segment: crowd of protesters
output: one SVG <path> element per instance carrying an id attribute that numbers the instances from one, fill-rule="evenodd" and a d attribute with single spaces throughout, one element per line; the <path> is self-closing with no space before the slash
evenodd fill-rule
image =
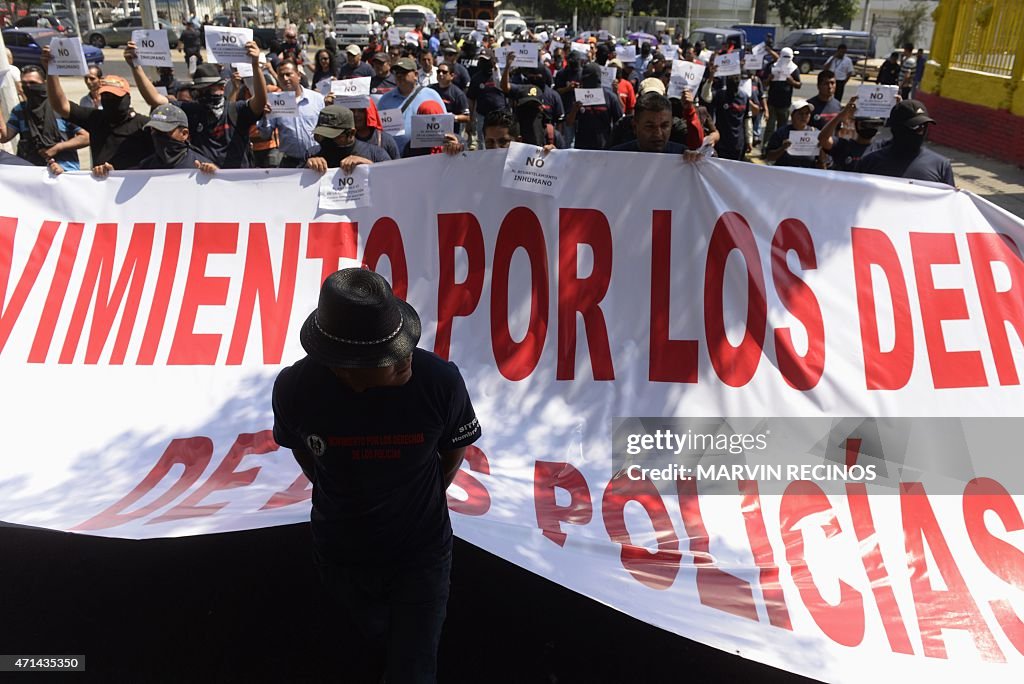
<path id="1" fill-rule="evenodd" d="M 7 154 L 1 161 L 46 165 L 55 174 L 79 168 L 77 149 L 90 147 L 93 173 L 148 168 L 196 168 L 206 171 L 253 167 L 311 168 L 322 171 L 427 154 L 507 147 L 513 141 L 554 149 L 609 150 L 681 154 L 694 161 L 710 155 L 744 162 L 758 148 L 764 161 L 773 165 L 876 173 L 954 184 L 950 163 L 922 146 L 932 120 L 920 103 L 908 99 L 924 59 L 908 45 L 899 64 L 903 97 L 890 118 L 891 139 L 881 143 L 874 137 L 886 122 L 856 117 L 856 96 L 842 103 L 845 86 L 854 69 L 843 45 L 816 78 L 816 94 L 806 99 L 795 96 L 806 87 L 787 47 L 777 51 L 770 36 L 756 48 L 762 68 L 724 77 L 716 75 L 715 53 L 682 40 L 675 48 L 676 58 L 706 67 L 699 87 L 671 88 L 673 60 L 665 57 L 666 50 L 647 41 L 635 46 L 636 61 L 623 61 L 615 43 L 592 36 L 572 42 L 562 35 L 541 36 L 537 66 L 516 69 L 512 53 L 503 62 L 496 58 L 497 41 L 490 31 L 478 31 L 457 40 L 440 24 L 431 33 L 418 26 L 398 44 L 387 44 L 384 24 L 365 46 L 349 45 L 341 50 L 329 30 L 311 60 L 295 25 L 284 31 L 284 41 L 265 54 L 251 41 L 246 48 L 256 78 L 241 78 L 237 70 L 202 62 L 198 41 L 186 41 L 194 67 L 189 81 L 176 80 L 172 69 L 159 69 L 155 82 L 138 63 L 133 42 L 123 52 L 142 102 L 132 102 L 130 82 L 92 67 L 86 77 L 89 93 L 78 102 L 68 102 L 58 77 L 45 75 L 50 52 L 43 50 L 43 67 L 26 67 L 20 76 L 23 101 L 0 126 L 0 143 L 20 135 L 16 160 Z M 412 147 L 409 134 L 413 117 L 442 113 L 454 115 L 455 131 L 436 147 Z M 365 108 L 351 109 L 334 104 L 331 81 L 369 77 L 370 97 Z M 798 155 L 789 151 L 791 131 L 818 130 L 818 153 Z M 268 93 L 294 91 L 298 115 L 278 115 L 268 104 Z M 379 112 L 400 110 L 406 127 L 393 135 L 386 132 Z M 583 106 L 576 96 L 577 89 L 601 89 L 604 100 Z M 884 64 L 878 82 L 891 78 Z M 727 43 L 719 54 L 739 48 Z"/>

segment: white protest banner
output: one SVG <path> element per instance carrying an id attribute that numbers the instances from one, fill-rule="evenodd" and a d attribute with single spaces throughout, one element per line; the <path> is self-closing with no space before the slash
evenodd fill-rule
<path id="1" fill-rule="evenodd" d="M 173 67 L 167 32 L 161 29 L 141 29 L 132 31 L 132 40 L 136 45 L 139 64 L 144 66 L 167 67 Z"/>
<path id="2" fill-rule="evenodd" d="M 617 76 L 617 68 L 612 66 L 599 66 L 601 73 L 601 83 L 603 88 L 613 88 L 616 76 Z"/>
<path id="3" fill-rule="evenodd" d="M 371 77 L 356 78 L 331 81 L 331 91 L 335 96 L 334 104 L 343 106 L 352 109 L 364 109 L 369 106 Z"/>
<path id="4" fill-rule="evenodd" d="M 549 45 L 549 48 L 553 54 L 554 50 L 560 49 L 564 50 L 565 44 L 561 42 L 552 40 Z"/>
<path id="5" fill-rule="evenodd" d="M 786 151 L 790 156 L 815 156 L 819 153 L 818 130 L 813 128 L 809 128 L 803 131 L 791 130 L 788 137 L 790 144 Z"/>
<path id="6" fill-rule="evenodd" d="M 58 76 L 83 76 L 89 72 L 80 38 L 63 38 L 55 37 L 49 43 L 52 60 L 48 68 L 48 74 Z"/>
<path id="7" fill-rule="evenodd" d="M 537 68 L 539 63 L 539 56 L 540 44 L 527 42 L 512 42 L 510 48 L 515 55 L 514 68 Z M 503 62 L 498 64 L 503 66 Z"/>
<path id="8" fill-rule="evenodd" d="M 250 60 L 250 62 L 242 62 L 232 63 L 231 67 L 236 70 L 239 76 L 243 78 L 250 78 L 254 76 L 254 70 Z"/>
<path id="9" fill-rule="evenodd" d="M 631 65 L 637 60 L 636 47 L 632 45 L 626 46 L 618 46 L 615 48 L 617 57 L 625 65 Z"/>
<path id="10" fill-rule="evenodd" d="M 702 81 L 706 69 L 705 65 L 695 63 L 683 60 L 675 60 L 672 65 L 672 70 L 670 80 L 670 87 L 674 82 L 678 88 L 684 88 L 695 94 Z"/>
<path id="11" fill-rule="evenodd" d="M 0 413 L 11 426 L 0 454 L 0 521 L 123 539 L 178 537 L 309 522 L 311 488 L 289 452 L 273 442 L 271 396 L 276 374 L 304 356 L 298 330 L 316 304 L 325 269 L 365 265 L 380 271 L 423 319 L 420 346 L 458 364 L 483 429 L 446 494 L 457 536 L 543 577 L 673 633 L 800 675 L 837 684 L 914 681 L 1019 684 L 1024 658 L 1019 645 L 1024 494 L 1017 450 L 1022 414 L 1017 328 L 1024 301 L 1018 246 L 1024 245 L 1024 221 L 965 191 L 876 176 L 766 167 L 711 159 L 695 166 L 667 156 L 567 150 L 574 178 L 557 197 L 499 189 L 507 155 L 497 152 L 450 159 L 441 155 L 356 167 L 375 186 L 416 190 L 324 218 L 317 173 L 307 170 L 224 171 L 198 182 L 191 172 L 116 171 L 100 183 L 87 174 L 64 174 L 58 183 L 40 183 L 37 169 L 0 166 L 0 280 L 5 292 L 0 333 Z M 622 199 L 622 178 L 643 178 L 644 210 Z M 795 457 L 775 474 L 759 444 Z M 669 446 L 672 462 L 657 461 L 658 443 Z"/>
<path id="12" fill-rule="evenodd" d="M 706 64 L 713 58 L 714 54 L 711 50 L 703 50 L 698 54 L 698 59 L 702 62 Z"/>
<path id="13" fill-rule="evenodd" d="M 678 46 L 671 44 L 663 44 L 659 49 L 666 61 L 673 61 L 678 59 Z"/>
<path id="14" fill-rule="evenodd" d="M 451 114 L 441 114 L 439 115 L 412 115 L 411 120 L 411 132 L 410 147 L 415 148 L 441 147 L 445 141 L 445 135 L 454 133 L 455 116 Z"/>
<path id="15" fill-rule="evenodd" d="M 296 93 L 293 91 L 279 91 L 281 92 L 268 93 L 267 97 L 272 116 L 291 117 L 298 116 Z"/>
<path id="16" fill-rule="evenodd" d="M 578 87 L 574 89 L 574 100 L 584 106 L 604 106 L 606 102 L 603 88 L 580 88 Z"/>
<path id="17" fill-rule="evenodd" d="M 858 89 L 855 116 L 859 118 L 887 118 L 895 104 L 899 88 L 896 86 L 874 85 L 863 84 Z"/>
<path id="18" fill-rule="evenodd" d="M 347 174 L 341 169 L 328 169 L 318 184 L 319 195 L 318 202 L 318 208 L 323 212 L 351 210 L 371 205 L 369 172 L 370 164 L 360 164 L 355 167 L 351 174 Z"/>
<path id="19" fill-rule="evenodd" d="M 715 76 L 722 77 L 737 75 L 741 74 L 740 55 L 738 52 L 731 52 L 715 56 L 716 73 Z"/>
<path id="20" fill-rule="evenodd" d="M 587 56 L 589 56 L 590 52 L 590 48 L 588 44 L 582 43 L 574 42 L 570 44 L 571 51 Z"/>
<path id="21" fill-rule="evenodd" d="M 389 45 L 400 45 L 402 42 L 402 35 L 400 29 L 394 28 L 389 28 L 387 31 L 387 41 Z"/>
<path id="22" fill-rule="evenodd" d="M 393 136 L 405 135 L 404 118 L 404 114 L 399 107 L 394 109 L 378 110 L 378 114 L 384 131 Z"/>
<path id="23" fill-rule="evenodd" d="M 771 81 L 786 81 L 796 68 L 791 59 L 787 57 L 782 57 L 771 67 Z"/>
<path id="24" fill-rule="evenodd" d="M 213 58 L 207 61 L 223 64 L 229 64 L 247 61 L 251 63 L 251 60 L 246 53 L 245 44 L 253 39 L 253 30 L 248 28 L 224 27 L 217 27 L 209 24 L 205 29 L 205 41 L 208 54 Z"/>
<path id="25" fill-rule="evenodd" d="M 756 54 L 747 54 L 744 58 L 743 68 L 748 71 L 759 71 L 763 65 L 763 56 Z"/>
<path id="26" fill-rule="evenodd" d="M 508 149 L 502 174 L 501 186 L 516 189 L 553 196 L 557 196 L 561 192 L 562 184 L 566 174 L 569 156 L 558 151 L 553 151 L 545 154 L 543 148 L 513 141 Z"/>

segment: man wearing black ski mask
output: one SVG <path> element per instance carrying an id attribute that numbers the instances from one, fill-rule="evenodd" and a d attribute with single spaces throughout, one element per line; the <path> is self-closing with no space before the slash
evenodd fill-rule
<path id="1" fill-rule="evenodd" d="M 150 120 L 145 126 L 152 136 L 155 151 L 153 155 L 142 161 L 138 169 L 180 169 L 188 170 L 197 169 L 204 173 L 213 173 L 218 169 L 211 161 L 193 148 L 189 142 L 188 120 L 183 111 L 173 104 L 165 104 L 154 109 L 150 116 Z"/>
<path id="2" fill-rule="evenodd" d="M 875 151 L 863 156 L 856 168 L 857 172 L 942 183 L 955 187 L 955 183 L 950 160 L 923 146 L 927 136 L 928 127 L 935 124 L 923 104 L 915 100 L 904 100 L 894 105 L 889 117 L 889 126 L 892 132 L 892 140 Z"/>
<path id="3" fill-rule="evenodd" d="M 358 165 L 390 161 L 390 156 L 381 147 L 356 139 L 355 119 L 351 110 L 340 105 L 328 105 L 320 111 L 316 127 L 312 132 L 321 149 L 307 159 L 305 167 L 323 174 L 330 168 L 341 168 L 347 175 Z"/>
<path id="4" fill-rule="evenodd" d="M 107 75 L 102 78 L 98 90 L 102 109 L 86 108 L 68 101 L 58 76 L 49 75 L 46 80 L 48 100 L 55 114 L 88 131 L 90 135 L 90 148 L 94 175 L 105 176 L 109 171 L 134 168 L 154 151 L 151 136 L 144 128 L 150 117 L 136 113 L 132 108 L 128 81 L 118 75 Z M 46 66 L 52 58 L 48 46 L 42 50 L 42 60 Z"/>
<path id="5" fill-rule="evenodd" d="M 0 116 L 0 143 L 4 143 L 18 136 L 17 155 L 36 166 L 45 166 L 54 174 L 59 174 L 66 170 L 79 170 L 78 149 L 89 146 L 89 136 L 87 132 L 57 116 L 48 102 L 45 80 L 46 76 L 42 68 L 34 65 L 25 66 L 21 73 L 21 87 L 26 98 L 25 102 L 17 105 L 11 110 L 10 119 L 6 125 Z"/>

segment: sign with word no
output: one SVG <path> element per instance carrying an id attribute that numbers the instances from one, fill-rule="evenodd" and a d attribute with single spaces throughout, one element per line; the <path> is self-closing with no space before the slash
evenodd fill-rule
<path id="1" fill-rule="evenodd" d="M 132 31 L 132 40 L 136 45 L 139 64 L 144 66 L 169 67 L 173 66 L 169 44 L 168 36 L 165 30 L 158 30 L 142 29 Z"/>
<path id="2" fill-rule="evenodd" d="M 898 86 L 891 86 L 879 85 L 875 86 L 863 85 L 858 88 L 855 117 L 860 118 L 887 118 L 895 103 L 898 90 Z"/>
<path id="3" fill-rule="evenodd" d="M 82 76 L 89 73 L 80 38 L 53 38 L 50 43 L 51 54 L 52 60 L 48 69 L 48 75 L 67 76 Z"/>
<path id="4" fill-rule="evenodd" d="M 295 91 L 280 91 L 282 92 L 268 93 L 268 103 L 271 109 L 271 114 L 275 116 L 284 117 L 294 117 L 298 116 L 298 108 Z"/>
<path id="5" fill-rule="evenodd" d="M 352 79 L 346 79 L 331 81 L 331 92 L 335 95 L 334 104 L 352 109 L 364 109 L 369 107 L 371 76 Z"/>
<path id="6" fill-rule="evenodd" d="M 211 62 L 223 64 L 228 64 L 238 62 L 252 62 L 246 53 L 245 44 L 253 39 L 253 30 L 248 28 L 223 27 L 205 26 L 206 48 Z"/>
<path id="7" fill-rule="evenodd" d="M 442 114 L 440 115 L 413 115 L 410 147 L 416 148 L 439 147 L 445 143 L 445 135 L 454 133 L 455 116 L 451 114 Z"/>

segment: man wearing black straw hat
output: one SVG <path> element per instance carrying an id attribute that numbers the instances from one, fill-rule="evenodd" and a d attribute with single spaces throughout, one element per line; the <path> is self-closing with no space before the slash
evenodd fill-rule
<path id="1" fill-rule="evenodd" d="M 281 446 L 290 448 L 313 487 L 311 524 L 315 554 L 323 583 L 370 641 L 369 658 L 386 658 L 387 682 L 435 682 L 437 651 L 448 598 L 453 538 L 445 491 L 455 477 L 467 446 L 480 438 L 480 429 L 461 374 L 455 365 L 416 347 L 421 331 L 420 318 L 411 306 L 394 295 L 386 279 L 368 270 L 350 268 L 331 274 L 322 285 L 318 306 L 301 327 L 300 341 L 308 355 L 279 374 L 273 391 L 274 437 Z"/>

